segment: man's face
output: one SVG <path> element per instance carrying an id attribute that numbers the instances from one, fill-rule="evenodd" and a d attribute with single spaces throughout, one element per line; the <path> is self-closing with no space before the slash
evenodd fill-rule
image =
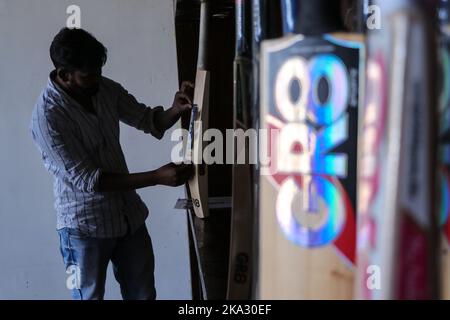
<path id="1" fill-rule="evenodd" d="M 69 81 L 65 82 L 70 90 L 78 95 L 89 97 L 94 96 L 98 92 L 101 78 L 102 71 L 100 67 L 96 69 L 88 69 L 78 70 L 72 71 L 67 79 Z"/>

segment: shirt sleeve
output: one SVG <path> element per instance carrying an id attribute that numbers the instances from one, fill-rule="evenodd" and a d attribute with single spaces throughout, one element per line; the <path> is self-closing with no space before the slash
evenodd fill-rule
<path id="1" fill-rule="evenodd" d="M 79 139 L 75 136 L 70 128 L 65 121 L 59 116 L 52 115 L 46 112 L 38 113 L 33 116 L 31 127 L 31 132 L 34 140 L 41 152 L 46 168 L 56 174 L 63 175 L 75 187 L 82 192 L 93 193 L 98 191 L 99 180 L 101 173 L 101 169 L 95 166 Z"/>
<path id="2" fill-rule="evenodd" d="M 119 108 L 119 120 L 143 132 L 152 134 L 155 138 L 160 139 L 164 136 L 164 131 L 159 130 L 155 124 L 156 122 L 156 114 L 165 110 L 160 106 L 152 108 L 140 103 L 136 100 L 137 99 L 119 84 L 118 110 Z"/>

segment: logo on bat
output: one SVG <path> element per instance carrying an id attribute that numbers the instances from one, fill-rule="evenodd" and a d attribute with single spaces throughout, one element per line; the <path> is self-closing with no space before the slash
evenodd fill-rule
<path id="1" fill-rule="evenodd" d="M 278 223 L 285 236 L 294 243 L 300 246 L 309 248 L 325 246 L 333 242 L 339 247 L 336 242 L 345 233 L 344 237 L 352 237 L 354 227 L 354 208 L 341 179 L 348 179 L 349 155 L 341 146 L 349 141 L 351 120 L 349 113 L 354 88 L 348 67 L 338 54 L 329 49 L 323 52 L 306 54 L 300 53 L 301 48 L 297 48 L 301 41 L 297 41 L 281 49 L 266 47 L 264 80 L 268 89 L 262 102 L 267 104 L 268 112 L 263 118 L 269 130 L 279 130 L 279 134 L 270 138 L 271 177 L 278 190 L 275 208 Z M 347 244 L 345 248 L 340 248 L 349 259 L 353 261 L 353 250 Z M 330 48 L 330 43 L 321 39 L 320 46 Z"/>

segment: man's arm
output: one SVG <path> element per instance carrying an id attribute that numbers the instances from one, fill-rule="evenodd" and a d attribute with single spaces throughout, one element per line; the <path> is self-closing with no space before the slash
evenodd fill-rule
<path id="1" fill-rule="evenodd" d="M 45 166 L 51 173 L 55 174 L 62 175 L 77 189 L 84 192 L 93 192 L 97 191 L 98 181 L 101 173 L 101 169 L 95 166 L 91 160 L 88 153 L 80 142 L 73 134 L 70 124 L 64 116 L 56 111 L 49 112 L 39 109 L 33 113 L 31 131 L 34 141 L 40 150 L 43 157 Z"/>
<path id="2" fill-rule="evenodd" d="M 164 134 L 164 131 L 159 129 L 156 125 L 156 114 L 164 112 L 164 108 L 160 106 L 152 108 L 138 102 L 135 97 L 131 94 L 119 84 L 117 84 L 118 96 L 117 104 L 120 121 L 143 132 L 151 134 L 158 139 L 162 138 Z"/>
<path id="3" fill-rule="evenodd" d="M 172 107 L 162 112 L 157 113 L 155 116 L 156 117 L 155 121 L 155 125 L 158 130 L 162 132 L 164 132 L 168 129 L 172 127 L 180 118 L 184 110 L 188 110 L 192 107 L 189 103 L 188 105 L 183 106 L 183 108 L 176 107 Z"/>
<path id="4" fill-rule="evenodd" d="M 114 173 L 105 172 L 101 174 L 99 181 L 99 192 L 125 191 L 129 191 L 160 184 L 163 185 L 175 187 L 184 184 L 193 174 L 193 167 L 190 165 L 177 165 L 170 163 L 154 171 L 130 174 Z"/>
<path id="5" fill-rule="evenodd" d="M 176 94 L 171 108 L 165 110 L 160 106 L 153 108 L 148 107 L 144 104 L 138 102 L 135 97 L 120 85 L 118 84 L 119 97 L 118 101 L 119 117 L 121 121 L 146 133 L 150 133 L 157 138 L 161 139 L 165 131 L 170 128 L 179 120 L 181 116 L 186 110 L 190 110 L 192 102 L 190 95 L 188 94 L 188 90 L 194 86 L 191 82 L 185 81 L 182 85 L 180 90 Z"/>
<path id="6" fill-rule="evenodd" d="M 33 116 L 32 123 L 32 132 L 33 138 L 44 156 L 46 166 L 54 174 L 63 174 L 79 191 L 90 193 L 98 192 L 129 191 L 149 186 L 159 185 L 176 186 L 180 185 L 187 181 L 193 173 L 193 167 L 188 165 L 182 165 L 168 164 L 154 171 L 150 171 L 142 173 L 128 174 L 109 172 L 105 172 L 100 168 L 96 167 L 80 142 L 72 133 L 70 126 L 62 116 L 57 114 L 41 113 L 36 112 Z"/>
<path id="7" fill-rule="evenodd" d="M 156 114 L 156 119 L 155 123 L 159 130 L 165 131 L 173 126 L 179 119 L 184 112 L 191 109 L 192 103 L 191 94 L 194 87 L 193 82 L 186 81 L 183 82 L 180 90 L 175 95 L 173 103 L 171 108 L 163 112 Z"/>

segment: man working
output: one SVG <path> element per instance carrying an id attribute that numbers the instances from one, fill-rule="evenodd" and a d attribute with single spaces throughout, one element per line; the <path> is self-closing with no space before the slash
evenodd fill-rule
<path id="1" fill-rule="evenodd" d="M 32 114 L 31 131 L 34 140 L 40 150 L 45 167 L 54 177 L 55 207 L 57 211 L 57 228 L 60 239 L 60 247 L 66 269 L 75 270 L 78 276 L 75 285 L 70 288 L 74 299 L 103 299 L 108 262 L 112 260 L 115 277 L 120 284 L 122 297 L 126 299 L 155 299 L 156 295 L 154 284 L 154 258 L 151 240 L 145 225 L 149 210 L 134 190 L 156 185 L 179 186 L 186 182 L 193 173 L 193 166 L 169 164 L 154 171 L 130 174 L 119 141 L 119 120 L 161 140 L 165 131 L 176 123 L 183 112 L 191 109 L 191 99 L 185 92 L 194 85 L 189 82 L 183 83 L 181 90 L 176 93 L 172 107 L 165 111 L 162 107 L 151 108 L 140 103 L 119 84 L 102 76 L 102 69 L 107 59 L 107 49 L 85 30 L 64 28 L 56 35 L 50 47 L 50 57 L 56 69 L 50 73 L 47 85 L 39 99 Z"/>

